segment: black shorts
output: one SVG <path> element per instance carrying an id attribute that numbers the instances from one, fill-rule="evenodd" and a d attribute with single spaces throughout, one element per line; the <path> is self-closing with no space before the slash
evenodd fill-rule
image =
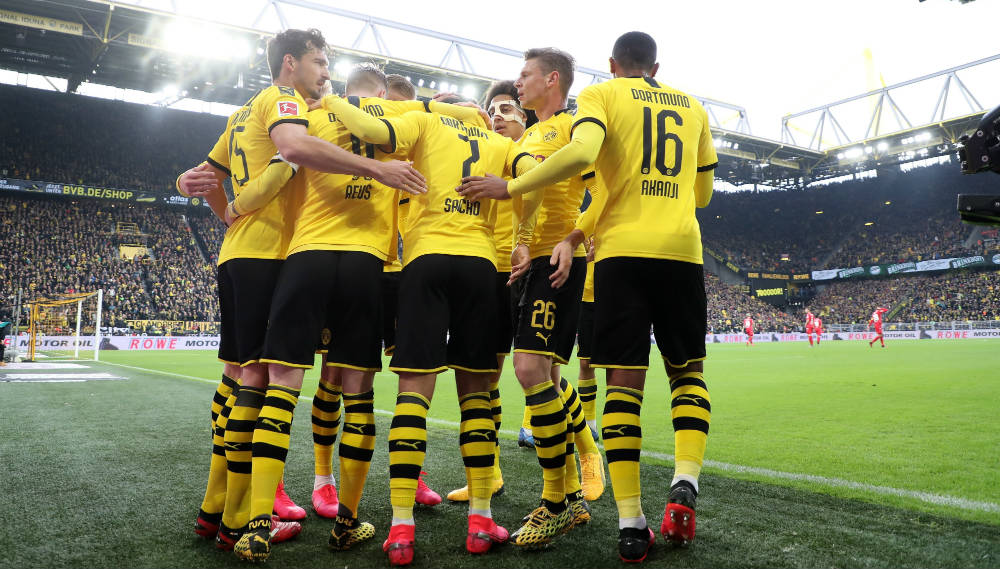
<path id="1" fill-rule="evenodd" d="M 497 272 L 496 289 L 498 308 L 498 342 L 496 351 L 498 355 L 510 354 L 516 321 L 517 299 L 512 293 L 512 288 L 506 284 L 510 276 L 510 272 Z"/>
<path id="2" fill-rule="evenodd" d="M 383 335 L 383 345 L 385 355 L 391 355 L 395 347 L 396 328 L 398 315 L 399 293 L 399 286 L 401 275 L 400 271 L 384 272 L 382 276 Z"/>
<path id="3" fill-rule="evenodd" d="M 591 365 L 595 367 L 637 369 L 648 369 L 650 345 L 649 331 L 652 324 L 657 345 L 663 357 L 671 367 L 684 367 L 688 362 L 704 360 L 707 306 L 702 265 L 678 261 L 635 257 L 611 257 L 595 264 L 595 297 L 594 338 L 601 338 L 592 351 Z"/>
<path id="4" fill-rule="evenodd" d="M 555 271 L 547 255 L 532 260 L 526 279 L 524 291 L 519 303 L 519 316 L 514 342 L 514 352 L 541 354 L 552 357 L 555 363 L 566 364 L 571 356 L 576 339 L 577 326 L 579 319 L 581 298 L 586 276 L 586 258 L 582 257 L 573 257 L 569 277 L 562 287 L 553 289 L 549 277 Z"/>
<path id="5" fill-rule="evenodd" d="M 302 368 L 312 368 L 317 344 L 327 351 L 327 365 L 369 371 L 381 370 L 382 299 L 381 294 L 382 260 L 367 252 L 315 250 L 296 253 L 286 259 L 274 294 L 262 361 Z"/>
<path id="6" fill-rule="evenodd" d="M 390 370 L 397 372 L 436 373 L 451 368 L 476 372 L 491 372 L 497 369 L 496 347 L 498 326 L 495 288 L 496 272 L 494 264 L 482 257 L 435 254 L 427 254 L 410 261 L 403 269 L 400 284 L 398 325 L 396 346 L 390 364 Z"/>
<path id="7" fill-rule="evenodd" d="M 589 360 L 592 354 L 594 339 L 594 303 L 582 301 L 581 305 L 577 336 L 577 358 L 583 360 Z"/>
<path id="8" fill-rule="evenodd" d="M 281 260 L 265 259 L 236 258 L 227 261 L 218 267 L 218 291 L 220 303 L 220 341 L 218 357 L 223 362 L 243 366 L 258 362 L 262 356 L 272 299 L 283 263 Z"/>

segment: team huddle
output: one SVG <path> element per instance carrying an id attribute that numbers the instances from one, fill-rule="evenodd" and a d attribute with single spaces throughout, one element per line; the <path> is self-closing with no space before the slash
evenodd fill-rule
<path id="1" fill-rule="evenodd" d="M 580 91 L 575 113 L 567 110 L 574 58 L 552 47 L 528 50 L 518 79 L 493 84 L 483 106 L 446 97 L 420 102 L 406 79 L 363 65 L 348 74 L 345 97 L 331 95 L 326 42 L 317 30 L 285 30 L 270 41 L 266 52 L 273 82 L 233 114 L 204 163 L 179 175 L 176 186 L 183 195 L 202 196 L 229 227 L 219 253 L 218 282 L 222 322 L 219 355 L 225 369 L 212 403 L 213 454 L 195 532 L 248 561 L 267 560 L 273 544 L 296 536 L 305 512 L 287 500 L 282 482 L 292 420 L 306 370 L 323 353 L 320 383 L 312 402 L 312 425 L 316 476 L 312 504 L 318 515 L 334 519 L 328 546 L 343 551 L 377 534 L 361 515 L 361 499 L 376 444 L 373 382 L 385 352 L 400 383 L 388 437 L 392 522 L 382 547 L 392 565 L 410 564 L 416 551 L 414 503 L 433 505 L 441 500 L 421 479 L 427 443 L 427 418 L 438 373 L 453 369 L 461 415 L 460 448 L 468 485 L 447 495 L 469 503 L 466 551 L 481 555 L 502 542 L 537 549 L 592 519 L 588 502 L 604 492 L 604 463 L 596 443 L 596 368 L 606 368 L 607 390 L 600 431 L 619 517 L 618 553 L 623 562 L 642 562 L 657 539 L 640 505 L 641 411 L 652 329 L 669 378 L 676 459 L 659 531 L 668 542 L 686 543 L 694 538 L 696 500 L 712 407 L 704 376 L 706 309 L 701 237 L 694 210 L 709 203 L 717 159 L 706 112 L 696 100 L 656 80 L 656 43 L 644 32 L 628 32 L 615 41 L 610 62 L 613 79 Z M 501 422 L 499 383 L 503 363 L 513 349 L 513 370 L 526 398 L 522 433 L 528 432 L 542 472 L 539 504 L 512 533 L 493 520 L 490 503 L 503 489 L 497 435 Z M 560 376 L 559 366 L 568 363 L 576 344 L 582 372 L 576 388 Z M 339 489 L 333 475 L 333 451 L 339 433 Z M 231 178 L 235 198 L 229 202 L 221 183 Z"/>

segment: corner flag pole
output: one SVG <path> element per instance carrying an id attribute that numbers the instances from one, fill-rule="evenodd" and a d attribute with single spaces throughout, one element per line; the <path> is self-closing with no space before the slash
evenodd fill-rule
<path id="1" fill-rule="evenodd" d="M 94 338 L 94 360 L 99 362 L 100 336 L 101 321 L 103 302 L 103 289 L 99 289 L 97 299 L 97 308 Z"/>

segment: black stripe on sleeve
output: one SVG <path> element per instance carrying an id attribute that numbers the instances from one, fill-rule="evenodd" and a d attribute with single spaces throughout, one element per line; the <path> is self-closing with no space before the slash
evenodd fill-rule
<path id="1" fill-rule="evenodd" d="M 660 86 L 657 81 L 653 78 L 652 77 L 644 76 L 643 78 L 646 83 L 652 87 L 656 88 L 660 88 Z"/>
<path id="2" fill-rule="evenodd" d="M 424 100 L 423 103 L 425 111 L 426 112 L 431 112 L 430 105 L 429 107 L 430 101 L 426 100 Z"/>
<path id="3" fill-rule="evenodd" d="M 582 180 L 588 180 L 593 178 L 597 175 L 595 171 L 591 171 L 582 175 Z"/>
<path id="4" fill-rule="evenodd" d="M 409 203 L 410 199 L 408 198 L 403 198 L 405 199 L 401 199 L 398 203 L 398 205 L 404 205 Z"/>
<path id="5" fill-rule="evenodd" d="M 516 177 L 517 169 L 517 165 L 520 159 L 524 157 L 533 157 L 528 152 L 522 152 L 515 157 L 512 163 L 512 172 Z"/>
<path id="6" fill-rule="evenodd" d="M 308 128 L 309 123 L 307 119 L 301 118 L 290 118 L 288 119 L 281 119 L 276 121 L 269 126 L 268 130 L 269 134 L 277 125 L 285 123 L 300 124 Z"/>
<path id="7" fill-rule="evenodd" d="M 386 153 L 392 153 L 396 151 L 397 147 L 397 143 L 396 134 L 392 125 L 390 122 L 383 118 L 382 121 L 387 127 L 389 131 L 389 141 L 388 146 L 391 150 Z"/>
<path id="8" fill-rule="evenodd" d="M 231 171 L 227 168 L 211 158 L 209 157 L 205 159 L 207 163 L 216 168 L 217 168 L 225 173 L 227 177 L 231 177 Z"/>
<path id="9" fill-rule="evenodd" d="M 347 99 L 349 103 L 350 104 L 358 108 L 360 108 L 360 97 L 356 96 L 348 96 Z"/>
<path id="10" fill-rule="evenodd" d="M 697 169 L 697 172 L 705 172 L 713 170 L 717 168 L 718 164 L 718 162 L 703 166 L 699 166 Z"/>
<path id="11" fill-rule="evenodd" d="M 598 119 L 591 117 L 585 117 L 576 121 L 573 125 L 571 131 L 571 135 L 573 130 L 582 123 L 588 122 L 592 122 L 596 124 L 601 127 L 604 131 L 606 136 L 607 129 L 603 122 Z"/>

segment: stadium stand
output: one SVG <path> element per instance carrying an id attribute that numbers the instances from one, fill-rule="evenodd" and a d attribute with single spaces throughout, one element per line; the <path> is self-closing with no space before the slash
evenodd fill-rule
<path id="1" fill-rule="evenodd" d="M 985 255 L 1000 252 L 1000 243 L 994 231 L 992 239 L 975 238 L 965 245 L 976 229 L 961 223 L 955 209 L 956 193 L 991 194 L 991 180 L 987 177 L 967 176 L 956 179 L 957 167 L 954 163 L 915 169 L 898 174 L 791 191 L 716 193 L 708 207 L 699 213 L 705 244 L 723 254 L 737 265 L 749 270 L 794 272 L 971 255 Z M 788 254 L 788 262 L 781 259 L 783 254 Z"/>
<path id="2" fill-rule="evenodd" d="M 10 279 L 1 292 L 7 305 L 20 287 L 32 296 L 47 296 L 105 288 L 104 321 L 108 326 L 149 333 L 190 333 L 210 331 L 202 324 L 165 329 L 152 321 L 216 322 L 218 318 L 214 265 L 226 228 L 207 209 L 8 192 L 0 195 L 0 239 L 9 245 L 0 252 L 0 264 Z M 997 230 L 982 232 L 960 223 L 954 212 L 955 193 L 989 193 L 989 177 L 962 177 L 956 189 L 955 164 L 944 164 L 873 179 L 854 180 L 801 190 L 762 192 L 717 192 L 708 208 L 699 212 L 705 243 L 742 268 L 784 273 L 1000 252 Z M 0 101 L 5 107 L 25 110 L 0 117 L 4 131 L 17 135 L 0 140 L 0 173 L 3 177 L 151 192 L 161 196 L 174 195 L 173 180 L 180 169 L 198 161 L 226 124 L 224 117 L 0 85 Z M 919 322 L 1000 319 L 996 272 L 965 272 L 817 284 L 818 294 L 806 304 L 828 323 L 865 324 L 873 306 L 891 304 L 891 321 Z M 747 286 L 726 284 L 713 274 L 705 275 L 709 301 L 709 330 L 718 333 L 740 332 L 743 315 L 752 313 L 761 332 L 797 331 L 802 329 L 803 306 L 775 307 L 751 296 Z M 121 259 L 119 246 L 139 241 L 148 251 L 134 260 Z M 42 115 L 55 131 L 34 129 Z M 119 224 L 133 225 L 137 234 L 119 230 Z M 70 132 L 88 132 L 88 137 L 68 136 Z"/>

